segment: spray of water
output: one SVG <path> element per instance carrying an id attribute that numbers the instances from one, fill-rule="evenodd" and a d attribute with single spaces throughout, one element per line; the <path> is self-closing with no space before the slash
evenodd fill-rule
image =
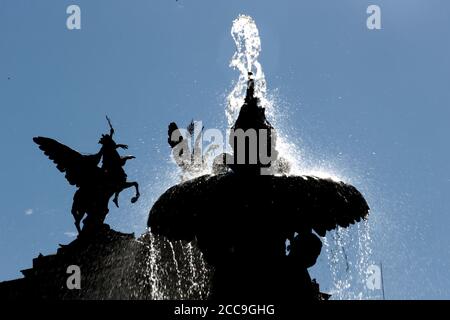
<path id="1" fill-rule="evenodd" d="M 254 20 L 250 16 L 244 15 L 239 15 L 233 22 L 231 30 L 231 34 L 236 46 L 236 51 L 231 60 L 230 67 L 237 69 L 240 73 L 239 77 L 233 89 L 227 98 L 227 103 L 226 114 L 229 127 L 233 125 L 238 115 L 240 109 L 244 101 L 248 77 L 248 72 L 253 72 L 255 83 L 255 96 L 259 98 L 262 105 L 268 112 L 271 108 L 270 102 L 266 97 L 266 90 L 267 92 L 265 77 L 261 65 L 257 60 L 261 50 L 261 42 L 258 29 Z"/>

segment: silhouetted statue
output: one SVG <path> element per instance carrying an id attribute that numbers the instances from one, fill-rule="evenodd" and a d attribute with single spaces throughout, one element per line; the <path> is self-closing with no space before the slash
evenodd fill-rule
<path id="1" fill-rule="evenodd" d="M 323 300 L 329 300 L 330 295 L 320 292 L 318 283 L 313 279 L 312 281 L 307 269 L 315 264 L 321 251 L 322 245 L 320 238 L 315 235 L 311 230 L 306 230 L 300 234 L 294 235 L 291 239 L 287 239 L 291 242 L 288 247 L 289 253 L 287 256 L 285 268 L 285 290 L 290 293 L 290 298 L 297 298 L 300 293 L 303 299 L 310 299 L 313 297 Z"/>
<path id="2" fill-rule="evenodd" d="M 80 234 L 82 230 L 80 224 L 85 215 L 87 216 L 83 223 L 83 231 L 93 231 L 102 226 L 107 213 L 109 212 L 108 205 L 110 198 L 114 195 L 113 201 L 117 207 L 119 206 L 118 197 L 120 192 L 131 187 L 135 187 L 136 193 L 130 202 L 135 203 L 138 199 L 140 195 L 137 182 L 127 182 L 127 176 L 123 168 L 127 160 L 134 159 L 134 156 L 129 156 L 121 157 L 117 151 L 118 148 L 127 149 L 128 145 L 118 144 L 113 140 L 114 130 L 108 117 L 107 119 L 110 129 L 110 134 L 103 134 L 99 142 L 102 146 L 100 150 L 97 154 L 89 155 L 83 155 L 67 146 L 62 144 L 55 140 L 43 137 L 36 137 L 32 139 L 56 165 L 58 170 L 64 173 L 66 178 L 71 185 L 75 185 L 78 189 L 75 193 L 72 209 L 72 214 L 75 220 L 75 226 Z M 102 160 L 102 167 L 98 166 Z"/>
<path id="3" fill-rule="evenodd" d="M 247 300 L 255 299 L 273 301 L 277 299 L 294 299 L 317 300 L 328 299 L 329 295 L 321 293 L 316 280 L 311 280 L 307 268 L 314 265 L 322 247 L 320 236 L 325 236 L 326 232 L 341 227 L 345 228 L 368 217 L 369 208 L 361 193 L 354 187 L 345 183 L 311 176 L 286 176 L 290 165 L 283 159 L 279 159 L 275 149 L 275 132 L 265 116 L 265 110 L 259 104 L 259 100 L 255 95 L 253 78 L 249 73 L 247 96 L 230 134 L 230 143 L 233 147 L 233 155 L 221 154 L 214 160 L 214 174 L 201 176 L 170 188 L 156 201 L 149 214 L 148 224 L 152 233 L 164 236 L 170 240 L 196 241 L 205 259 L 213 268 L 211 299 L 232 299 Z M 290 252 L 286 255 L 286 240 L 290 241 Z M 252 130 L 262 134 L 252 138 Z M 260 157 L 266 150 L 269 157 Z"/>
<path id="4" fill-rule="evenodd" d="M 204 128 L 203 125 L 200 130 L 195 130 L 201 122 L 196 122 L 192 120 L 185 130 L 180 130 L 175 122 L 169 123 L 168 132 L 168 142 L 172 150 L 173 158 L 182 171 L 182 175 L 181 179 L 184 180 L 193 176 L 197 176 L 206 170 L 208 165 L 208 160 L 217 145 L 215 144 L 210 145 L 205 152 L 203 152 L 202 145 L 202 136 Z"/>

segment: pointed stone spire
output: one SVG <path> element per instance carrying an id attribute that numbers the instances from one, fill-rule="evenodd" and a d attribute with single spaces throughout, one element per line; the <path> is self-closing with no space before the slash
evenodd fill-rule
<path id="1" fill-rule="evenodd" d="M 239 115 L 231 131 L 229 140 L 234 152 L 234 164 L 230 167 L 237 173 L 261 174 L 261 169 L 270 167 L 272 161 L 276 160 L 275 141 L 273 126 L 266 120 L 265 108 L 261 107 L 259 98 L 255 96 L 255 85 L 252 72 L 248 72 L 248 81 L 246 95 L 243 105 L 240 110 Z"/>

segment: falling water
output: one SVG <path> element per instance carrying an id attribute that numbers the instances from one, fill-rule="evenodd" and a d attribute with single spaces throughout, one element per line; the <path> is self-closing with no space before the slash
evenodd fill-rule
<path id="1" fill-rule="evenodd" d="M 374 263 L 370 259 L 372 253 L 369 225 L 366 221 L 346 229 L 340 228 L 328 234 L 327 238 L 324 238 L 324 247 L 329 263 L 329 270 L 331 274 L 333 282 L 330 292 L 334 299 L 346 300 L 349 299 L 355 300 L 379 298 L 375 293 L 367 288 L 366 281 L 369 276 L 369 266 Z"/>
<path id="2" fill-rule="evenodd" d="M 149 286 L 151 289 L 151 298 L 155 300 L 163 300 L 165 297 L 164 292 L 164 288 L 160 275 L 161 270 L 158 261 L 160 260 L 160 256 L 158 248 L 155 244 L 155 238 L 150 236 L 150 241 L 145 244 L 148 250 L 148 259 L 146 259 L 146 268 L 145 272 L 148 277 L 147 277 L 150 281 Z"/>
<path id="3" fill-rule="evenodd" d="M 149 289 L 150 292 L 148 298 L 155 300 L 197 300 L 206 299 L 209 293 L 210 272 L 204 261 L 202 254 L 192 243 L 184 243 L 180 241 L 170 241 L 162 237 L 148 233 L 139 240 L 143 246 L 144 273 L 144 287 Z"/>

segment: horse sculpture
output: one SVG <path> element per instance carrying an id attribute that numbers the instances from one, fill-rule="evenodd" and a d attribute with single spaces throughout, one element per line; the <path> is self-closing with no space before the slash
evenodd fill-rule
<path id="1" fill-rule="evenodd" d="M 83 231 L 94 230 L 103 225 L 104 220 L 109 211 L 108 206 L 110 198 L 114 195 L 113 203 L 119 208 L 118 196 L 123 190 L 131 187 L 135 188 L 136 194 L 131 200 L 132 204 L 136 202 L 140 196 L 138 182 L 127 182 L 127 176 L 123 168 L 127 160 L 134 159 L 134 156 L 129 156 L 121 157 L 117 150 L 118 148 L 127 149 L 128 145 L 118 144 L 113 140 L 114 130 L 108 117 L 107 118 L 110 129 L 109 134 L 103 134 L 99 142 L 102 146 L 100 150 L 97 154 L 89 155 L 83 155 L 67 146 L 60 143 L 56 140 L 44 137 L 35 137 L 33 140 L 50 160 L 56 164 L 58 170 L 64 173 L 66 178 L 71 185 L 75 185 L 79 189 L 75 192 L 71 211 L 75 221 L 75 225 L 79 234 Z M 83 223 L 83 228 L 82 230 L 80 224 L 86 214 L 87 216 Z M 102 167 L 98 166 L 102 160 Z"/>

